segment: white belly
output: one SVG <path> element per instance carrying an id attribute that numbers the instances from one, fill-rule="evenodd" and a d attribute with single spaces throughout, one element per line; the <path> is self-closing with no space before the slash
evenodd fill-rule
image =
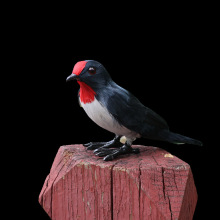
<path id="1" fill-rule="evenodd" d="M 89 117 L 97 124 L 101 127 L 117 135 L 123 135 L 129 138 L 135 139 L 135 138 L 141 136 L 135 132 L 132 131 L 123 126 L 122 126 L 114 119 L 112 115 L 110 115 L 106 109 L 98 102 L 96 98 L 95 98 L 93 102 L 84 104 L 85 103 L 81 102 L 81 105 Z"/>

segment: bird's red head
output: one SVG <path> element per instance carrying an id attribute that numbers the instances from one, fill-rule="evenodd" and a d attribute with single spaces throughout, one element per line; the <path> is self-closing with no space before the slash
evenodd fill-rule
<path id="1" fill-rule="evenodd" d="M 78 81 L 78 82 L 80 86 L 80 94 L 79 92 L 81 102 L 86 103 L 92 103 L 90 102 L 94 101 L 95 94 L 96 94 L 92 88 L 83 82 Z M 80 61 L 76 63 L 73 69 L 72 74 L 74 74 L 78 76 L 79 76 L 81 72 L 82 72 L 86 65 L 88 61 Z"/>
<path id="2" fill-rule="evenodd" d="M 73 69 L 72 73 L 76 75 L 80 75 L 80 74 L 85 67 L 87 63 L 87 61 L 80 61 L 76 63 Z"/>
<path id="3" fill-rule="evenodd" d="M 100 90 L 106 87 L 112 80 L 110 76 L 107 71 L 102 64 L 96 61 L 92 60 L 87 60 L 83 61 L 80 61 L 76 63 L 74 67 L 71 75 L 67 77 L 66 81 L 74 80 L 78 80 L 77 81 L 80 86 L 80 100 L 85 103 L 92 102 L 94 99 L 95 94 Z"/>

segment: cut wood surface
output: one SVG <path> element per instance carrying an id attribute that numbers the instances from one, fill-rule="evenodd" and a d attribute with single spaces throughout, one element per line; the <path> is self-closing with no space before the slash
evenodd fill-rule
<path id="1" fill-rule="evenodd" d="M 104 162 L 101 158 L 94 155 L 91 151 L 87 151 L 83 145 L 69 145 L 67 146 L 61 146 L 56 156 L 49 174 L 46 179 L 39 197 L 39 202 L 52 220 L 73 220 L 77 219 L 82 220 L 140 220 L 192 220 L 197 201 L 197 194 L 191 170 L 188 164 L 171 154 L 160 148 L 137 145 L 131 146 L 140 148 L 141 154 L 126 155 L 112 161 Z"/>

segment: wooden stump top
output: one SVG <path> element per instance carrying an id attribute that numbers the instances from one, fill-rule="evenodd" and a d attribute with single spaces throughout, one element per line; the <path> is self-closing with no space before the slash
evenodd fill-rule
<path id="1" fill-rule="evenodd" d="M 140 148 L 140 154 L 126 155 L 112 161 L 105 162 L 102 158 L 95 156 L 91 151 L 87 151 L 83 145 L 70 145 L 60 147 L 49 174 L 46 179 L 39 197 L 39 202 L 44 209 L 53 220 L 90 219 L 122 220 L 125 219 L 141 219 L 145 220 L 150 219 L 172 220 L 181 219 L 192 220 L 197 200 L 197 194 L 190 166 L 182 160 L 160 148 L 154 147 L 135 145 L 131 146 Z"/>

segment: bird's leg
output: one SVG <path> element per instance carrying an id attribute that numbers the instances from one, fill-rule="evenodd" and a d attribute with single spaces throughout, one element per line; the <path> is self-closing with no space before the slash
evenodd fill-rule
<path id="1" fill-rule="evenodd" d="M 123 145 L 120 141 L 121 136 L 116 135 L 114 139 L 108 142 L 92 142 L 85 144 L 82 145 L 84 146 L 88 149 L 86 150 L 92 150 L 97 149 L 97 150 L 101 148 L 118 148 L 122 146 Z"/>
<path id="2" fill-rule="evenodd" d="M 98 148 L 95 152 L 95 154 L 98 156 L 103 157 L 104 155 L 104 161 L 110 161 L 114 159 L 120 155 L 128 154 L 133 153 L 138 154 L 140 152 L 138 147 L 134 149 L 130 146 L 132 145 L 132 141 L 128 140 L 127 140 L 125 144 L 118 149 L 103 149 L 103 148 L 99 150 Z"/>

